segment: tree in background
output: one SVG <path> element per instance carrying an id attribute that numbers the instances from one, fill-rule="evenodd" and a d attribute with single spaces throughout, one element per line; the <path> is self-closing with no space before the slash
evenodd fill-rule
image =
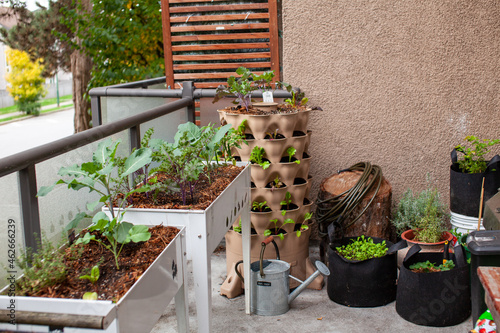
<path id="1" fill-rule="evenodd" d="M 32 62 L 29 55 L 26 52 L 9 48 L 6 52 L 7 58 L 7 62 L 10 67 L 10 71 L 6 76 L 6 80 L 11 85 L 7 89 L 14 99 L 19 111 L 24 111 L 28 114 L 39 115 L 41 107 L 39 100 L 47 94 L 43 84 L 45 80 L 42 76 L 44 68 L 40 61 Z"/>
<path id="2" fill-rule="evenodd" d="M 93 0 L 92 10 L 87 12 L 76 9 L 68 10 L 67 15 L 78 29 L 75 33 L 81 40 L 80 48 L 91 57 L 94 63 L 89 88 L 141 80 L 164 75 L 164 70 L 161 8 L 159 0 L 113 0 L 103 1 Z"/>
<path id="3" fill-rule="evenodd" d="M 75 106 L 75 132 L 89 128 L 90 118 L 90 102 L 87 91 L 95 87 L 140 80 L 164 75 L 163 47 L 160 2 L 156 0 L 108 0 L 104 1 L 94 0 L 49 0 L 48 8 L 42 7 L 34 12 L 29 12 L 22 0 L 9 0 L 10 5 L 19 19 L 17 27 L 10 30 L 0 29 L 0 40 L 13 48 L 17 48 L 28 52 L 33 59 L 43 58 L 48 74 L 51 68 L 71 69 L 73 76 L 73 99 Z"/>
<path id="4" fill-rule="evenodd" d="M 76 6 L 72 0 L 49 1 L 48 7 L 39 6 L 38 10 L 32 12 L 27 9 L 25 2 L 18 0 L 9 0 L 10 11 L 4 13 L 3 16 L 15 16 L 18 24 L 11 29 L 0 28 L 0 41 L 12 48 L 25 51 L 29 54 L 32 60 L 41 59 L 45 67 L 44 77 L 52 77 L 58 70 L 71 71 L 73 76 L 73 101 L 75 108 L 75 133 L 90 128 L 90 102 L 83 96 L 90 80 L 91 62 L 89 57 L 73 47 L 75 36 L 69 26 L 70 22 L 64 19 L 63 12 Z M 82 0 L 90 4 L 90 0 Z M 74 87 L 84 87 L 83 90 Z"/>

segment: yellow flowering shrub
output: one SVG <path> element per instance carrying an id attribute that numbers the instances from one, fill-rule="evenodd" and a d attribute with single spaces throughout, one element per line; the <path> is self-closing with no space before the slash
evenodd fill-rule
<path id="1" fill-rule="evenodd" d="M 39 58 L 36 62 L 32 62 L 28 54 L 23 51 L 8 48 L 6 51 L 7 62 L 10 67 L 10 72 L 6 75 L 6 79 L 10 86 L 6 88 L 14 99 L 20 111 L 25 111 L 29 114 L 33 114 L 38 115 L 40 110 L 40 105 L 39 100 L 46 95 L 46 90 L 43 85 L 46 80 L 41 76 L 44 68 Z"/>

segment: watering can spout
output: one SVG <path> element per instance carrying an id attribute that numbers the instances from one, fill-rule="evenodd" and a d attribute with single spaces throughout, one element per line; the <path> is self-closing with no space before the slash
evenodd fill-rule
<path id="1" fill-rule="evenodd" d="M 329 276 L 330 272 L 328 268 L 325 264 L 320 261 L 316 261 L 315 264 L 317 270 L 312 274 L 304 281 L 303 282 L 297 279 L 292 276 L 289 276 L 302 283 L 293 291 L 293 292 L 289 294 L 288 299 L 288 304 L 294 300 L 305 288 L 321 274 L 325 276 Z"/>

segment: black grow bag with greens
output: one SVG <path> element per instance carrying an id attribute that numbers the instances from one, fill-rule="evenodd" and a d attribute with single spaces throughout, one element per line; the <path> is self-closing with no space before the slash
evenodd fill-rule
<path id="1" fill-rule="evenodd" d="M 327 289 L 329 298 L 336 303 L 347 306 L 356 307 L 373 307 L 385 305 L 395 300 L 396 294 L 397 264 L 397 258 L 396 254 L 398 249 L 406 246 L 406 242 L 400 242 L 396 244 L 386 241 L 386 245 L 390 248 L 385 256 L 361 261 L 351 261 L 344 258 L 337 253 L 335 248 L 341 246 L 351 243 L 351 239 L 356 241 L 357 237 L 345 237 L 338 242 L 330 246 L 328 254 L 329 260 L 329 268 L 331 273 L 328 278 Z M 374 243 L 381 243 L 383 239 L 375 237 L 371 237 Z"/>
<path id="2" fill-rule="evenodd" d="M 421 247 L 414 245 L 408 252 L 400 269 L 397 291 L 396 310 L 399 315 L 406 320 L 419 325 L 440 327 L 457 325 L 466 320 L 471 314 L 471 301 L 469 267 L 465 259 L 464 251 L 462 246 L 455 247 L 455 254 L 450 254 L 449 260 L 453 260 L 456 267 L 448 271 L 425 273 L 413 273 L 409 268 L 413 263 L 429 261 L 438 265 L 443 262 L 443 253 L 418 253 Z"/>
<path id="3" fill-rule="evenodd" d="M 482 173 L 467 173 L 461 171 L 457 162 L 457 154 L 454 149 L 451 154 L 452 164 L 450 167 L 450 210 L 455 213 L 467 216 L 478 217 L 481 198 L 482 184 L 484 178 L 484 183 L 483 204 L 497 193 L 500 186 L 500 156 L 496 155 L 489 161 L 486 171 Z"/>

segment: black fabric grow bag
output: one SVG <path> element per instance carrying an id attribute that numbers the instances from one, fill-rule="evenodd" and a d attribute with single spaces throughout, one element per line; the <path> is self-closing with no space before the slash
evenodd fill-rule
<path id="1" fill-rule="evenodd" d="M 500 156 L 497 155 L 489 162 L 487 172 L 470 174 L 461 172 L 458 166 L 456 152 L 452 152 L 452 164 L 450 168 L 450 210 L 455 213 L 473 217 L 478 217 L 479 211 L 482 183 L 483 177 L 485 177 L 484 190 L 484 198 L 483 203 L 488 200 L 497 193 L 500 186 Z"/>
<path id="2" fill-rule="evenodd" d="M 327 290 L 329 298 L 338 304 L 355 307 L 373 307 L 385 305 L 395 300 L 396 294 L 397 264 L 396 250 L 407 245 L 405 241 L 396 244 L 386 241 L 386 243 L 389 248 L 388 253 L 383 257 L 370 259 L 363 261 L 349 261 L 338 254 L 335 250 L 336 247 L 350 243 L 352 239 L 356 239 L 358 237 L 344 237 L 337 243 L 329 248 L 329 268 L 331 272 L 330 276 L 328 277 Z M 383 239 L 375 237 L 371 237 L 375 243 L 381 243 Z"/>
<path id="3" fill-rule="evenodd" d="M 409 251 L 400 269 L 397 291 L 396 310 L 399 315 L 406 320 L 419 325 L 439 327 L 456 325 L 466 320 L 471 315 L 471 302 L 469 268 L 465 260 L 464 251 L 462 246 L 455 247 L 455 254 L 450 254 L 450 260 L 454 261 L 456 265 L 454 269 L 447 271 L 427 273 L 413 273 L 408 266 L 418 262 L 424 262 L 428 260 L 439 265 L 443 259 L 443 253 L 418 253 L 420 246 L 414 245 Z"/>

